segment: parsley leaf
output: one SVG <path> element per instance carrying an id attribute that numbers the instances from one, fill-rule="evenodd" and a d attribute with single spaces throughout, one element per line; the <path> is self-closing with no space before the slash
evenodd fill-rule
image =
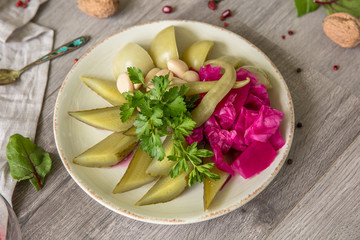
<path id="1" fill-rule="evenodd" d="M 167 136 L 171 136 L 173 144 L 172 152 L 167 158 L 172 161 L 176 162 L 168 174 L 174 178 L 183 171 L 187 172 L 191 170 L 188 182 L 189 187 L 197 182 L 203 182 L 206 176 L 217 180 L 220 176 L 209 171 L 214 164 L 202 164 L 202 158 L 213 156 L 213 152 L 205 149 L 197 149 L 197 142 L 187 147 L 184 136 L 190 135 L 196 124 L 191 118 L 190 112 L 195 106 L 195 102 L 199 99 L 198 95 L 187 100 L 185 95 L 189 88 L 185 86 L 177 87 L 169 87 L 169 74 L 165 76 L 155 76 L 152 80 L 153 88 L 144 93 L 139 90 L 132 92 L 122 93 L 128 102 L 121 107 L 121 120 L 126 121 L 134 112 L 136 108 L 139 112 L 134 123 L 137 135 L 137 140 L 140 141 L 140 148 L 149 154 L 150 157 L 155 158 L 160 161 L 165 158 L 165 151 L 162 145 L 161 137 Z M 141 70 L 133 67 L 129 67 L 128 72 L 130 80 L 134 83 L 141 83 L 148 89 L 150 88 L 145 85 Z"/>

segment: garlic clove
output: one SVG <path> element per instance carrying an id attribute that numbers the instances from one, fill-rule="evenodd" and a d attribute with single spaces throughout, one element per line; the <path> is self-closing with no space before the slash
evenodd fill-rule
<path id="1" fill-rule="evenodd" d="M 132 81 L 130 79 L 128 73 L 124 73 L 120 74 L 117 80 L 117 88 L 120 93 L 128 92 L 129 91 L 134 92 L 134 85 Z"/>

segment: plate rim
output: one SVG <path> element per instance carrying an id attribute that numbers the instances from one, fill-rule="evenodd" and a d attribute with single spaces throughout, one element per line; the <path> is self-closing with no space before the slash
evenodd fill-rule
<path id="1" fill-rule="evenodd" d="M 282 75 L 276 66 L 267 55 L 256 46 L 245 38 L 240 35 L 222 27 L 208 23 L 191 20 L 175 20 L 161 20 L 148 22 L 130 26 L 107 36 L 103 39 L 95 44 L 85 52 L 71 68 L 62 83 L 57 96 L 54 109 L 53 120 L 53 130 L 56 147 L 63 165 L 71 177 L 84 192 L 103 206 L 117 213 L 135 220 L 149 223 L 169 225 L 188 224 L 202 222 L 222 216 L 242 206 L 250 201 L 266 188 L 279 172 L 283 165 L 290 151 L 294 137 L 295 119 L 295 114 L 293 102 L 286 82 Z M 182 219 L 171 218 L 146 217 L 142 216 L 120 207 L 104 199 L 86 186 L 86 184 L 72 172 L 71 168 L 63 152 L 63 150 L 59 144 L 59 137 L 57 131 L 57 119 L 59 100 L 65 86 L 74 70 L 83 59 L 96 48 L 107 40 L 130 29 L 147 25 L 151 25 L 157 23 L 167 23 L 169 26 L 172 23 L 193 23 L 206 25 L 236 36 L 244 41 L 262 55 L 272 66 L 285 88 L 290 108 L 290 125 L 289 140 L 284 147 L 286 147 L 284 156 L 271 174 L 271 177 L 266 180 L 261 186 L 257 188 L 245 198 L 225 208 L 210 212 L 199 217 L 190 218 L 186 220 Z"/>

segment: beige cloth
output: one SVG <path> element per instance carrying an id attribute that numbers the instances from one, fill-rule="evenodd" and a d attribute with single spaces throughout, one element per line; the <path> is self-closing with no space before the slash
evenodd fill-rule
<path id="1" fill-rule="evenodd" d="M 37 125 L 47 82 L 49 62 L 47 62 L 32 68 L 21 75 L 21 80 L 13 84 L 0 86 L 0 192 L 11 204 L 11 198 L 16 182 L 10 177 L 6 154 L 6 146 L 11 135 L 17 133 L 34 140 Z M 0 68 L 9 68 L 17 70 L 46 54 L 52 50 L 53 42 L 53 30 L 39 26 L 29 22 L 35 15 L 39 7 L 45 0 L 31 0 L 26 8 L 16 7 L 16 1 L 10 0 L 0 0 Z"/>

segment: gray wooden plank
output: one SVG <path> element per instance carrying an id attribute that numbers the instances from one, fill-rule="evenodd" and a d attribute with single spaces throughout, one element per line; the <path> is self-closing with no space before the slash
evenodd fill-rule
<path id="1" fill-rule="evenodd" d="M 360 210 L 360 167 L 359 163 L 360 155 L 360 135 L 349 148 L 338 158 L 336 162 L 331 168 L 302 200 L 297 205 L 287 217 L 283 221 L 271 234 L 268 239 L 321 239 L 326 235 L 330 239 L 346 239 L 348 240 L 360 238 L 360 220 L 359 216 Z"/>
<path id="2" fill-rule="evenodd" d="M 46 181 L 46 186 L 40 193 L 36 193 L 28 183 L 20 183 L 16 188 L 14 196 L 14 207 L 19 216 L 25 239 L 112 239 L 116 238 L 131 239 L 193 239 L 197 238 L 210 239 L 261 239 L 266 237 L 288 214 L 319 179 L 358 135 L 360 130 L 358 88 L 358 81 L 350 76 L 358 72 L 353 70 L 339 72 L 346 81 L 337 81 L 337 75 L 324 77 L 325 66 L 333 63 L 327 58 L 320 58 L 322 52 L 320 40 L 325 40 L 317 34 L 318 27 L 298 32 L 291 41 L 282 41 L 277 35 L 287 30 L 291 24 L 297 32 L 308 21 L 320 21 L 322 16 L 312 14 L 307 18 L 296 19 L 292 1 L 269 1 L 262 0 L 255 4 L 250 1 L 222 1 L 216 13 L 206 9 L 206 0 L 189 4 L 185 1 L 138 1 L 122 1 L 123 8 L 117 15 L 109 19 L 96 19 L 89 17 L 78 10 L 73 0 L 64 5 L 62 1 L 50 1 L 43 6 L 34 22 L 48 26 L 56 30 L 55 46 L 68 40 L 69 36 L 76 36 L 82 34 L 91 34 L 93 39 L 88 46 L 52 62 L 45 100 L 37 135 L 37 143 L 50 153 L 54 162 L 53 169 Z M 244 36 L 261 48 L 277 65 L 285 78 L 293 97 L 297 121 L 301 121 L 305 127 L 296 130 L 295 139 L 289 156 L 294 159 L 294 164 L 285 166 L 268 188 L 252 201 L 234 212 L 207 222 L 181 226 L 166 226 L 143 223 L 117 215 L 94 201 L 83 192 L 71 178 L 63 167 L 57 153 L 52 132 L 52 114 L 58 90 L 73 62 L 74 58 L 80 56 L 92 45 L 111 34 L 133 24 L 163 19 L 189 19 L 198 20 L 221 26 L 218 15 L 227 8 L 231 8 L 235 15 L 228 19 L 229 29 Z M 350 59 L 356 61 L 355 54 L 326 47 L 328 57 L 339 56 L 338 60 Z M 169 15 L 161 14 L 161 7 L 164 3 L 176 6 L 176 11 Z M 309 67 L 313 62 L 318 69 L 320 60 L 324 62 L 323 75 Z M 295 71 L 298 66 L 304 69 L 300 75 Z M 315 44 L 310 48 L 306 48 L 306 44 Z M 355 66 L 352 60 L 347 66 Z M 294 46 L 299 46 L 294 52 Z M 293 52 L 291 56 L 287 51 Z"/>

